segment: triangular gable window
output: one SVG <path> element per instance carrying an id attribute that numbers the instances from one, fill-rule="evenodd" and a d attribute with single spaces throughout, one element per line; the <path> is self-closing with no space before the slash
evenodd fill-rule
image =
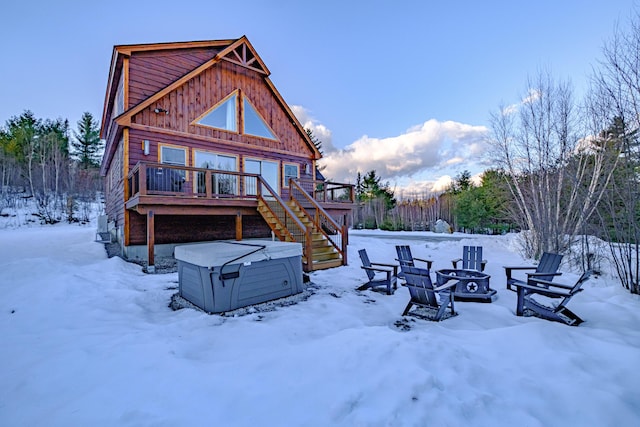
<path id="1" fill-rule="evenodd" d="M 265 122 L 246 97 L 243 98 L 244 120 L 244 133 L 252 135 L 275 140 L 276 138 L 271 131 Z"/>
<path id="2" fill-rule="evenodd" d="M 209 126 L 230 131 L 236 132 L 238 127 L 237 124 L 237 100 L 238 96 L 237 92 L 234 92 L 215 106 L 198 120 L 195 122 L 201 125 Z"/>

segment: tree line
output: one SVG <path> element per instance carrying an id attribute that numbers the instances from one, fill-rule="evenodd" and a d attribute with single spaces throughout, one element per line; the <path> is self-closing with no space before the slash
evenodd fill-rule
<path id="1" fill-rule="evenodd" d="M 75 130 L 71 129 L 67 119 L 39 119 L 31 111 L 27 110 L 18 116 L 11 117 L 0 129 L 0 215 L 6 209 L 18 209 L 23 201 L 34 199 L 38 211 L 34 214 L 43 223 L 51 224 L 65 220 L 69 222 L 89 221 L 91 203 L 95 202 L 97 193 L 102 189 L 102 182 L 99 176 L 99 166 L 103 145 L 100 139 L 97 121 L 86 111 L 78 122 Z"/>
<path id="2" fill-rule="evenodd" d="M 518 105 L 502 105 L 490 116 L 489 161 L 499 167 L 484 172 L 478 185 L 472 183 L 468 170 L 457 176 L 450 188 L 440 194 L 427 194 L 398 202 L 388 184 L 381 184 L 381 178 L 372 170 L 363 179 L 358 175 L 356 190 L 359 206 L 354 216 L 354 226 L 398 230 L 429 230 L 437 219 L 446 219 L 457 231 L 499 233 L 511 230 L 522 230 L 525 255 L 537 258 L 544 252 L 569 253 L 578 241 L 581 251 L 572 258 L 585 269 L 594 269 L 596 251 L 589 236 L 595 236 L 607 242 L 611 259 L 623 286 L 634 294 L 640 293 L 640 139 L 640 86 L 638 82 L 640 57 L 640 14 L 635 13 L 628 30 L 617 29 L 612 39 L 604 44 L 603 56 L 590 79 L 590 87 L 584 100 L 578 101 L 569 82 L 557 79 L 548 71 L 540 71 L 528 80 L 522 100 Z"/>

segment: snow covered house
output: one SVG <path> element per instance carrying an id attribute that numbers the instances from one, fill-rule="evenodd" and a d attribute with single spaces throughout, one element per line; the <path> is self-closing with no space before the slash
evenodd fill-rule
<path id="1" fill-rule="evenodd" d="M 105 203 L 108 222 L 125 258 L 146 261 L 152 271 L 155 255 L 170 255 L 176 244 L 201 241 L 275 237 L 281 240 L 300 242 L 303 247 L 303 269 L 309 271 L 346 264 L 347 229 L 354 198 L 353 186 L 323 181 L 316 171 L 316 163 L 321 154 L 269 78 L 270 72 L 245 36 L 239 39 L 114 46 L 110 67 L 101 125 L 101 137 L 106 141 L 101 173 L 105 180 Z"/>

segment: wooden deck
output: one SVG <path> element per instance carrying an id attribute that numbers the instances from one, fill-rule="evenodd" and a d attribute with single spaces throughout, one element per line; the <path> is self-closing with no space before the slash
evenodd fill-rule
<path id="1" fill-rule="evenodd" d="M 306 271 L 346 264 L 346 246 L 348 242 L 348 229 L 347 218 L 353 205 L 353 186 L 349 184 L 293 180 L 282 195 L 275 192 L 259 175 L 239 172 L 187 167 L 153 163 L 138 163 L 131 171 L 127 178 L 127 198 L 124 208 L 147 216 L 148 264 L 153 265 L 153 249 L 155 242 L 155 232 L 154 221 L 155 215 L 221 215 L 236 217 L 235 240 L 242 240 L 242 216 L 262 216 L 279 240 L 300 242 L 303 246 L 303 263 Z M 341 225 L 334 218 L 344 216 Z"/>

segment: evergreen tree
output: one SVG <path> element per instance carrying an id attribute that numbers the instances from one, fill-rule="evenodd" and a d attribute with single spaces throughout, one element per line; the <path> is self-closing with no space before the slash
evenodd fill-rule
<path id="1" fill-rule="evenodd" d="M 74 133 L 75 140 L 72 144 L 74 155 L 79 162 L 82 169 L 94 168 L 99 166 L 100 151 L 103 149 L 99 135 L 99 131 L 97 123 L 89 112 L 85 112 L 77 124 L 78 128 Z"/>
<path id="2" fill-rule="evenodd" d="M 396 204 L 393 192 L 389 187 L 388 183 L 382 184 L 381 182 L 381 177 L 377 176 L 375 170 L 372 170 L 366 174 L 362 181 L 362 192 L 361 197 L 365 200 L 383 199 L 387 210 L 392 209 Z"/>
<path id="3" fill-rule="evenodd" d="M 321 154 L 323 154 L 322 148 L 322 142 L 319 138 L 314 135 L 313 131 L 309 128 L 305 128 L 305 131 L 317 149 L 320 153 Z"/>

